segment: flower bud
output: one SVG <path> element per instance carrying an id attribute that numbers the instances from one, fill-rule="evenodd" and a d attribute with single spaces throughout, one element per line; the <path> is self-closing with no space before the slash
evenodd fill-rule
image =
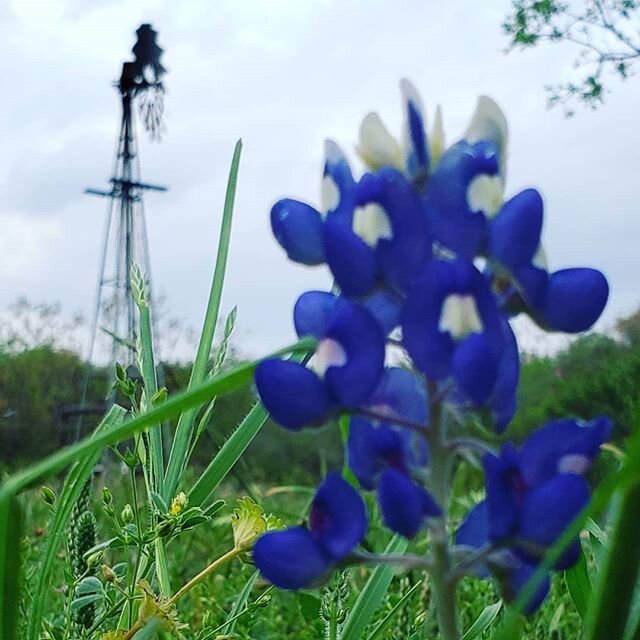
<path id="1" fill-rule="evenodd" d="M 50 506 L 54 506 L 56 500 L 56 496 L 54 492 L 50 487 L 46 486 L 42 486 L 41 491 L 42 498 L 45 503 Z"/>
<path id="2" fill-rule="evenodd" d="M 179 515 L 184 509 L 188 502 L 188 498 L 184 492 L 180 492 L 173 500 L 170 509 L 171 514 L 175 516 Z"/>
<path id="3" fill-rule="evenodd" d="M 103 577 L 106 582 L 116 583 L 118 580 L 117 574 L 113 570 L 112 568 L 105 564 L 101 564 L 101 572 Z"/>
<path id="4" fill-rule="evenodd" d="M 104 486 L 102 490 L 102 499 L 103 503 L 106 507 L 111 505 L 113 501 L 113 497 L 108 487 Z"/>
<path id="5" fill-rule="evenodd" d="M 95 552 L 88 557 L 86 561 L 88 568 L 95 568 L 100 564 L 103 559 L 104 555 L 104 551 L 100 550 L 100 551 Z"/>
<path id="6" fill-rule="evenodd" d="M 168 520 L 161 520 L 156 526 L 156 532 L 159 538 L 164 538 L 170 535 L 173 531 L 175 527 L 175 523 Z"/>
<path id="7" fill-rule="evenodd" d="M 130 504 L 126 504 L 121 513 L 121 519 L 124 524 L 130 524 L 134 519 L 134 515 L 133 510 Z"/>

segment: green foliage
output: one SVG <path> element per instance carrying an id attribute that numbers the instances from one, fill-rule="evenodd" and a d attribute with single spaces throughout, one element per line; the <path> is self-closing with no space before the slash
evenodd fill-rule
<path id="1" fill-rule="evenodd" d="M 503 30 L 510 40 L 509 48 L 530 48 L 545 42 L 570 45 L 577 50 L 574 66 L 576 78 L 546 87 L 550 105 L 564 105 L 566 116 L 574 115 L 572 104 L 577 102 L 594 109 L 603 104 L 609 80 L 607 76 L 625 80 L 630 76 L 634 63 L 640 56 L 640 38 L 635 28 L 640 4 L 635 0 L 576 0 L 572 1 L 544 0 L 512 0 L 512 12 L 503 23 Z"/>

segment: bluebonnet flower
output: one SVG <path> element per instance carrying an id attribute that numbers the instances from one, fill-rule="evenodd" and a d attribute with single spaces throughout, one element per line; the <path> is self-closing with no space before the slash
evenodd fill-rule
<path id="1" fill-rule="evenodd" d="M 574 333 L 587 330 L 598 320 L 606 304 L 609 291 L 607 281 L 600 271 L 589 268 L 571 268 L 549 273 L 540 239 L 543 220 L 543 200 L 535 189 L 526 189 L 507 201 L 491 224 L 487 254 L 499 273 L 506 276 L 508 286 L 502 285 L 504 304 L 516 311 L 525 309 L 539 325 L 546 329 Z"/>
<path id="2" fill-rule="evenodd" d="M 279 531 L 268 532 L 258 539 L 253 549 L 253 560 L 263 576 L 275 585 L 284 589 L 299 589 L 311 586 L 322 579 L 335 564 L 345 559 L 363 539 L 367 528 L 367 516 L 364 503 L 358 492 L 337 473 L 329 473 L 318 489 L 311 506 L 308 527 L 300 526 Z"/>
<path id="3" fill-rule="evenodd" d="M 294 308 L 294 325 L 299 336 L 313 336 L 319 340 L 314 356 L 308 366 L 291 361 L 272 359 L 261 362 L 256 369 L 255 381 L 261 399 L 275 421 L 287 428 L 297 430 L 309 424 L 320 423 L 339 409 L 357 407 L 367 402 L 382 375 L 385 353 L 384 337 L 376 321 L 362 306 L 327 292 L 311 291 L 300 296 Z"/>
<path id="4" fill-rule="evenodd" d="M 377 489 L 382 516 L 387 527 L 409 538 L 417 534 L 426 518 L 440 516 L 442 512 L 429 493 L 414 480 L 413 473 L 424 468 L 428 460 L 428 449 L 424 436 L 409 429 L 392 426 L 394 422 L 411 423 L 426 430 L 428 422 L 428 410 L 424 386 L 416 375 L 406 370 L 396 367 L 387 370 L 378 388 L 365 408 L 378 417 L 375 421 L 356 416 L 351 418 L 347 446 L 348 464 L 363 488 L 370 490 Z"/>
<path id="5" fill-rule="evenodd" d="M 470 512 L 458 532 L 456 539 L 458 544 L 480 548 L 488 543 L 508 549 L 511 569 L 499 568 L 501 579 L 506 580 L 512 590 L 526 582 L 525 578 L 542 559 L 547 549 L 551 547 L 589 501 L 589 490 L 586 482 L 582 476 L 590 466 L 602 444 L 610 435 L 612 424 L 608 418 L 602 417 L 584 425 L 569 419 L 550 422 L 531 435 L 519 450 L 509 444 L 504 445 L 499 455 L 488 454 L 483 458 L 487 498 Z M 555 569 L 565 569 L 574 564 L 580 553 L 579 540 L 574 541 L 555 564 Z"/>
<path id="6" fill-rule="evenodd" d="M 417 367 L 431 379 L 440 380 L 453 377 L 462 391 L 477 405 L 483 404 L 490 396 L 495 386 L 504 342 L 504 336 L 501 318 L 495 299 L 485 278 L 472 264 L 462 258 L 452 260 L 433 260 L 425 265 L 410 289 L 402 315 L 403 343 Z"/>

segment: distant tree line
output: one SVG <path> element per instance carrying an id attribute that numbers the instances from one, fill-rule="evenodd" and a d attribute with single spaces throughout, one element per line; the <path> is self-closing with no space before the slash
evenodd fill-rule
<path id="1" fill-rule="evenodd" d="M 609 414 L 616 424 L 615 439 L 622 440 L 640 421 L 640 311 L 618 322 L 616 336 L 593 333 L 578 338 L 565 350 L 549 357 L 525 356 L 522 364 L 519 409 L 509 429 L 510 437 L 521 438 L 543 422 L 568 415 L 589 419 L 601 414 Z M 86 364 L 76 352 L 62 346 L 49 333 L 47 339 L 40 343 L 0 342 L 0 465 L 15 467 L 40 458 L 73 440 L 76 433 L 76 418 L 63 420 L 62 408 L 80 403 Z M 317 475 L 325 465 L 339 465 L 342 454 L 338 430 L 332 427 L 293 435 L 268 422 L 239 462 L 237 477 L 258 481 L 268 477 L 274 483 L 296 481 L 292 473 Z M 209 424 L 195 449 L 194 464 L 205 466 L 256 401 L 253 388 L 248 387 L 233 394 L 219 398 Z M 113 373 L 105 368 L 94 367 L 91 377 L 86 402 L 98 404 L 104 401 L 113 379 Z M 187 386 L 190 364 L 163 363 L 163 375 L 169 394 Z M 88 417 L 83 420 L 83 432 L 88 433 L 96 423 L 98 417 Z M 239 360 L 233 355 L 228 367 Z"/>

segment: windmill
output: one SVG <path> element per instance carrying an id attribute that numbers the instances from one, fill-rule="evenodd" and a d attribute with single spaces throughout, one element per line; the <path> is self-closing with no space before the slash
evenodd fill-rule
<path id="1" fill-rule="evenodd" d="M 153 139 L 159 139 L 162 129 L 164 88 L 162 79 L 166 71 L 160 61 L 163 51 L 156 43 L 157 34 L 149 24 L 143 24 L 136 30 L 137 40 L 133 50 L 134 60 L 123 63 L 121 77 L 114 84 L 121 98 L 121 117 L 117 148 L 109 188 L 105 190 L 88 188 L 85 193 L 106 198 L 108 203 L 99 263 L 99 277 L 87 359 L 88 367 L 84 382 L 81 407 L 67 408 L 65 416 L 103 412 L 105 407 L 87 407 L 85 403 L 92 362 L 107 365 L 112 369 L 117 361 L 127 367 L 135 364 L 135 342 L 138 331 L 137 311 L 131 289 L 131 275 L 134 264 L 138 264 L 146 279 L 147 292 L 151 293 L 149 251 L 143 197 L 146 191 L 164 192 L 168 188 L 142 182 L 137 145 L 135 107 L 138 107 L 143 126 Z M 76 429 L 79 436 L 81 424 L 80 420 Z"/>

